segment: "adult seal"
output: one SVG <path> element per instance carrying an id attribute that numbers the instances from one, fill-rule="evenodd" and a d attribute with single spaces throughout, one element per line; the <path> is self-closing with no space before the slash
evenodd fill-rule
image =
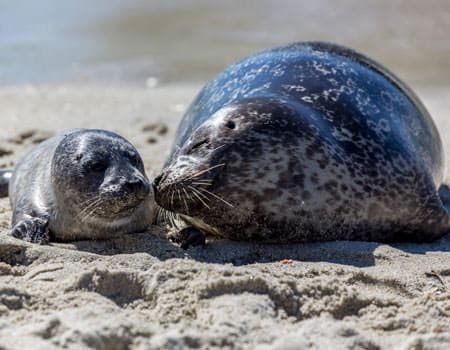
<path id="1" fill-rule="evenodd" d="M 444 160 L 440 136 L 427 111 L 412 91 L 392 73 L 371 59 L 348 48 L 328 43 L 308 42 L 293 44 L 261 52 L 232 65 L 207 84 L 192 103 L 180 124 L 171 154 L 161 174 L 155 181 L 157 203 L 168 210 L 177 213 L 184 221 L 203 232 L 230 239 L 275 242 L 346 240 L 390 241 L 431 241 L 444 235 L 450 227 L 446 196 L 440 197 L 439 192 L 449 195 L 443 184 Z"/>
<path id="2" fill-rule="evenodd" d="M 153 192 L 145 173 L 142 161 L 136 149 L 126 140 L 113 132 L 95 129 L 73 129 L 51 138 L 34 147 L 15 167 L 9 185 L 9 195 L 13 213 L 11 235 L 32 242 L 45 243 L 50 239 L 60 241 L 87 239 L 103 239 L 112 237 L 118 234 L 143 231 L 151 224 L 153 217 Z M 4 179 L 7 172 L 1 174 Z"/>

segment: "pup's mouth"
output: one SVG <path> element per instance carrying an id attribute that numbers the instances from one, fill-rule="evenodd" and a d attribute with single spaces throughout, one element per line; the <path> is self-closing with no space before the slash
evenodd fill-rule
<path id="1" fill-rule="evenodd" d="M 128 216 L 134 212 L 144 200 L 140 198 L 135 198 L 131 200 L 128 198 L 116 198 L 112 199 L 108 198 L 104 198 L 95 210 L 92 216 L 100 217 L 104 219 L 115 219 L 119 217 L 124 217 Z"/>

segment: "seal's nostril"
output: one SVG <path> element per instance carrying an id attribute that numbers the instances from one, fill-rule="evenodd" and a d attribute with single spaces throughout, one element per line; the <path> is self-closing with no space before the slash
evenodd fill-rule
<path id="1" fill-rule="evenodd" d="M 156 188 L 158 186 L 162 179 L 163 175 L 162 174 L 158 176 L 154 179 L 153 184 L 154 188 Z"/>
<path id="2" fill-rule="evenodd" d="M 167 174 L 160 174 L 160 175 L 156 177 L 152 183 L 153 191 L 155 197 L 157 196 L 158 192 L 158 188 L 161 183 L 162 182 L 167 178 Z"/>
<path id="3" fill-rule="evenodd" d="M 130 191 L 134 191 L 138 189 L 140 187 L 141 183 L 140 181 L 128 181 L 123 184 L 123 188 Z"/>
<path id="4" fill-rule="evenodd" d="M 134 190 L 134 191 L 137 195 L 138 198 L 142 199 L 148 196 L 151 190 L 151 184 L 150 184 L 146 181 L 139 181 L 134 185 L 136 186 Z"/>
<path id="5" fill-rule="evenodd" d="M 145 198 L 149 194 L 151 190 L 150 184 L 146 180 L 138 179 L 132 179 L 119 185 L 114 185 L 114 192 L 120 193 L 122 195 L 126 196 L 135 197 L 141 199 Z"/>

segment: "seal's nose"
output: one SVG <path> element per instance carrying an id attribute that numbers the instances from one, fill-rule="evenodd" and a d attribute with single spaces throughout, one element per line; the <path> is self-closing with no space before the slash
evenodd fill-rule
<path id="1" fill-rule="evenodd" d="M 161 191 L 158 190 L 161 183 L 167 176 L 163 174 L 161 174 L 155 178 L 152 183 L 154 196 L 156 201 L 158 201 L 159 197 L 160 197 Z"/>
<path id="2" fill-rule="evenodd" d="M 169 184 L 165 181 L 168 179 L 169 173 L 168 172 L 162 173 L 155 178 L 153 182 L 153 188 L 156 194 L 158 188 L 160 191 L 162 186 L 163 188 Z"/>
<path id="3" fill-rule="evenodd" d="M 155 190 L 156 190 L 156 189 L 161 181 L 163 177 L 163 175 L 161 174 L 155 178 L 153 182 L 153 186 Z"/>
<path id="4" fill-rule="evenodd" d="M 131 194 L 131 193 L 135 194 L 137 198 L 141 199 L 147 197 L 150 192 L 150 184 L 145 180 L 138 178 L 130 180 L 129 180 L 125 182 L 122 186 L 123 190 L 127 191 L 126 192 Z"/>

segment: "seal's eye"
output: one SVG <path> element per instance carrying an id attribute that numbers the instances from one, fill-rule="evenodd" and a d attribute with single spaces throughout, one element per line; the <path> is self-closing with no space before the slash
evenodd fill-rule
<path id="1" fill-rule="evenodd" d="M 90 164 L 89 167 L 92 171 L 97 172 L 101 172 L 105 171 L 108 166 L 107 162 L 105 161 L 99 160 L 101 161 L 96 161 Z"/>
<path id="2" fill-rule="evenodd" d="M 209 141 L 208 139 L 204 139 L 204 140 L 198 142 L 193 145 L 192 146 L 187 152 L 187 154 L 191 154 L 194 150 L 199 148 L 203 145 L 208 143 Z"/>
<path id="3" fill-rule="evenodd" d="M 230 129 L 235 129 L 235 122 L 232 121 L 230 120 L 226 122 L 225 126 Z"/>

